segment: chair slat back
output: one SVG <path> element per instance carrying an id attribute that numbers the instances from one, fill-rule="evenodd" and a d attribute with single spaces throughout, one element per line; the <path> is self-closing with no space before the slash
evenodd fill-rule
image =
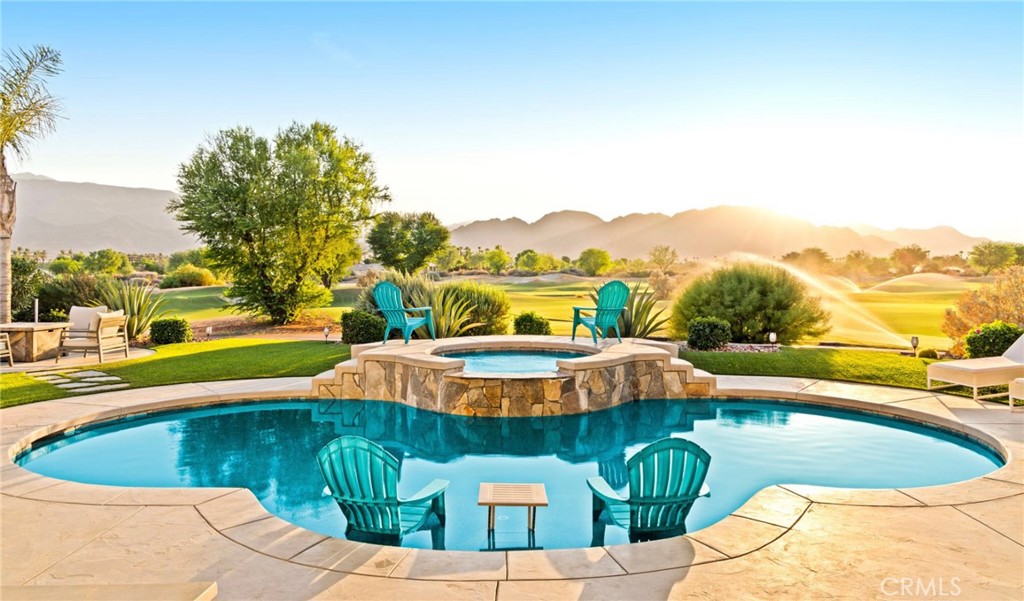
<path id="1" fill-rule="evenodd" d="M 100 318 L 98 323 L 97 330 L 99 338 L 106 338 L 116 336 L 121 333 L 126 325 L 127 320 L 127 316 L 123 315 L 108 315 Z"/>
<path id="2" fill-rule="evenodd" d="M 374 288 L 373 295 L 379 309 L 384 316 L 389 326 L 402 328 L 406 325 L 406 312 L 402 301 L 400 288 L 389 282 L 380 282 Z"/>
<path id="3" fill-rule="evenodd" d="M 602 329 L 616 324 L 628 299 L 629 292 L 628 285 L 618 280 L 609 282 L 600 288 L 598 292 L 597 307 L 594 324 Z"/>
<path id="4" fill-rule="evenodd" d="M 328 487 L 352 528 L 366 532 L 389 534 L 400 534 L 401 526 L 397 488 L 398 478 L 398 460 L 378 444 L 359 436 L 347 435 L 333 440 L 318 452 L 317 459 Z"/>
<path id="5" fill-rule="evenodd" d="M 646 447 L 628 460 L 631 528 L 638 531 L 661 530 L 683 526 L 685 519 L 698 495 L 706 477 L 710 463 L 710 455 L 696 443 L 681 438 L 665 438 Z"/>

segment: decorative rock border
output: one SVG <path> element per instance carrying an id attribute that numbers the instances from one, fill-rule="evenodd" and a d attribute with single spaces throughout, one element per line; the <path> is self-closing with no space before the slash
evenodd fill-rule
<path id="1" fill-rule="evenodd" d="M 676 344 L 637 339 L 607 340 L 596 346 L 588 342 L 573 342 L 570 337 L 536 336 L 485 336 L 389 344 L 377 343 L 352 346 L 352 359 L 337 365 L 332 374 L 313 379 L 312 397 L 347 399 L 369 399 L 402 402 L 421 409 L 453 414 L 492 417 L 534 417 L 598 411 L 624 403 L 651 398 L 709 397 L 715 394 L 715 377 L 678 358 Z M 467 351 L 506 351 L 511 350 L 581 351 L 588 356 L 557 361 L 558 371 L 527 374 L 515 373 L 476 373 L 464 371 L 465 360 L 443 356 L 448 353 Z"/>

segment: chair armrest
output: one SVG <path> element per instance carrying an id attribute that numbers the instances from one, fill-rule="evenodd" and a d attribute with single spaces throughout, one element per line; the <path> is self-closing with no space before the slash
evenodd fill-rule
<path id="1" fill-rule="evenodd" d="M 587 479 L 588 487 L 592 490 L 593 494 L 608 503 L 626 503 L 628 499 L 620 496 L 610 487 L 603 477 L 599 476 L 595 476 Z"/>
<path id="2" fill-rule="evenodd" d="M 443 494 L 450 483 L 448 480 L 440 479 L 435 479 L 409 498 L 404 499 L 400 499 L 400 503 L 422 503 L 433 499 Z"/>
<path id="3" fill-rule="evenodd" d="M 704 482 L 699 492 L 698 497 L 711 497 L 711 490 L 707 482 Z"/>
<path id="4" fill-rule="evenodd" d="M 598 307 L 590 307 L 574 306 L 573 309 L 575 311 L 580 311 L 584 310 L 589 311 L 596 311 Z"/>
<path id="5" fill-rule="evenodd" d="M 422 311 L 431 312 L 431 307 L 410 307 L 405 309 L 407 311 Z"/>

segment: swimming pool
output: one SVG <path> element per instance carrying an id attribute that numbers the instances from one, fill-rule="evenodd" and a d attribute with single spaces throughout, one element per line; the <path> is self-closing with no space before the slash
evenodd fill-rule
<path id="1" fill-rule="evenodd" d="M 322 446 L 340 434 L 356 434 L 379 442 L 401 461 L 400 494 L 409 495 L 434 478 L 448 479 L 446 542 L 447 549 L 476 550 L 487 548 L 486 510 L 475 504 L 480 481 L 544 482 L 551 505 L 539 510 L 535 546 L 549 549 L 589 546 L 593 534 L 587 476 L 602 475 L 614 486 L 624 484 L 625 460 L 646 444 L 669 435 L 691 439 L 711 453 L 710 498 L 697 500 L 687 522 L 690 532 L 715 523 L 736 509 L 761 488 L 778 483 L 811 484 L 857 488 L 912 487 L 956 482 L 989 473 L 1003 463 L 990 449 L 938 429 L 846 411 L 767 401 L 714 401 L 690 399 L 638 401 L 596 413 L 548 418 L 472 418 L 428 412 L 397 403 L 325 400 L 246 403 L 175 411 L 98 424 L 65 437 L 41 441 L 17 460 L 26 468 L 51 477 L 98 484 L 130 486 L 224 486 L 249 488 L 270 512 L 313 531 L 342 537 L 345 521 L 333 499 L 323 495 L 324 484 L 314 455 Z M 498 509 L 496 548 L 527 547 L 525 509 Z M 428 531 L 406 536 L 402 546 L 430 548 Z M 609 527 L 605 544 L 628 543 L 626 531 Z"/>
<path id="2" fill-rule="evenodd" d="M 442 356 L 454 359 L 463 359 L 465 363 L 464 371 L 482 373 L 529 373 L 552 372 L 557 371 L 557 360 L 573 359 L 588 356 L 587 353 L 563 351 L 503 350 L 480 350 L 443 353 Z"/>

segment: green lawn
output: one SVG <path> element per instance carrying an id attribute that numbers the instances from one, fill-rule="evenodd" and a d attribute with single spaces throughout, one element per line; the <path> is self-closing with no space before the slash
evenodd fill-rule
<path id="1" fill-rule="evenodd" d="M 97 369 L 125 380 L 134 388 L 184 383 L 249 378 L 260 378 L 317 375 L 350 357 L 348 345 L 310 341 L 289 341 L 239 338 L 158 346 L 154 355 L 138 359 L 77 369 Z M 0 406 L 5 407 L 41 400 L 46 400 L 68 396 L 66 392 L 52 385 L 35 381 L 21 374 L 3 375 Z"/>
<path id="2" fill-rule="evenodd" d="M 696 367 L 717 375 L 753 375 L 798 377 L 837 380 L 895 386 L 926 389 L 926 366 L 934 361 L 885 352 L 840 349 L 800 348 L 784 348 L 775 353 L 685 352 L 680 354 L 681 358 L 691 362 Z"/>
<path id="3" fill-rule="evenodd" d="M 160 292 L 165 299 L 164 308 L 169 311 L 169 316 L 183 318 L 190 321 L 194 320 L 209 319 L 234 315 L 223 295 L 227 286 L 210 286 L 212 287 L 193 288 L 177 290 L 173 289 Z M 329 307 L 313 310 L 313 312 L 327 314 L 337 321 L 345 308 L 353 306 L 360 290 L 353 284 L 345 284 L 332 291 L 333 300 Z"/>

